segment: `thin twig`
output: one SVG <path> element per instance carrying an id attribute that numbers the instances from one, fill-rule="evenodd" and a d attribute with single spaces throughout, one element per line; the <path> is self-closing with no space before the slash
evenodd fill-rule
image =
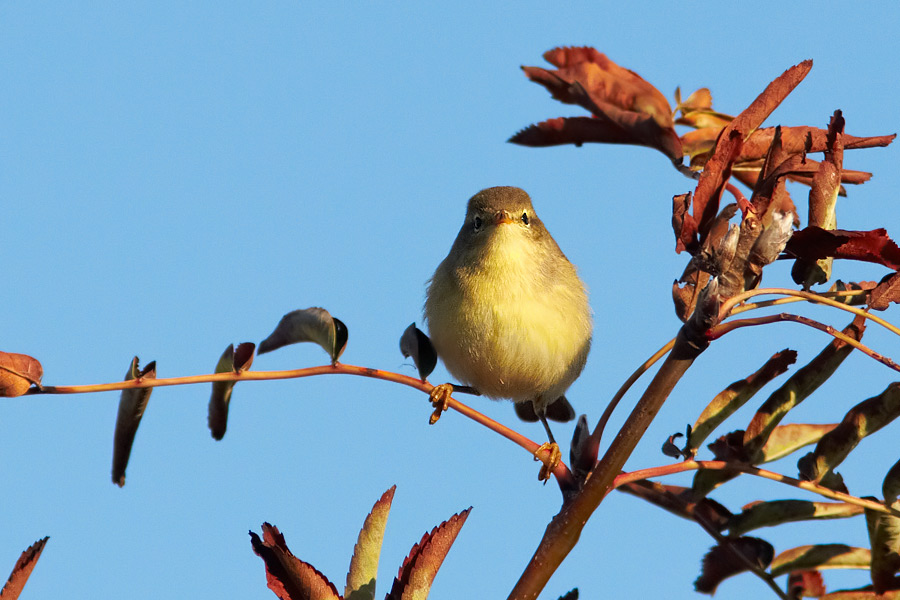
<path id="1" fill-rule="evenodd" d="M 709 339 L 714 340 L 733 330 L 744 327 L 762 325 L 777 322 L 796 322 L 824 332 L 859 350 L 871 358 L 896 371 L 900 371 L 900 366 L 890 358 L 875 351 L 831 326 L 827 325 L 806 317 L 789 313 L 780 313 L 778 314 L 749 319 L 742 319 L 725 322 L 712 328 L 709 332 Z"/>
<path id="2" fill-rule="evenodd" d="M 592 441 L 599 445 L 604 430 L 607 423 L 618 403 L 625 394 L 636 381 L 659 360 L 667 354 L 672 348 L 675 342 L 675 337 L 663 346 L 634 371 L 630 377 L 625 381 L 610 401 L 592 433 Z"/>
<path id="3" fill-rule="evenodd" d="M 340 363 L 284 371 L 247 371 L 166 378 L 144 378 L 101 384 L 66 386 L 46 386 L 30 389 L 27 394 L 75 394 L 195 384 L 228 381 L 264 381 L 302 378 L 323 375 L 350 375 L 367 377 L 401 384 L 429 394 L 434 386 L 426 381 L 405 375 L 383 370 Z M 450 396 L 448 403 L 448 407 L 508 439 L 533 455 L 540 445 L 519 433 L 499 423 Z M 553 472 L 561 484 L 570 480 L 571 475 L 567 466 L 561 461 Z"/>
<path id="4" fill-rule="evenodd" d="M 738 304 L 751 297 L 766 294 L 775 294 L 800 298 L 815 304 L 824 304 L 868 319 L 884 327 L 895 334 L 900 336 L 900 329 L 884 319 L 865 310 L 836 301 L 824 295 L 784 288 L 762 288 L 737 294 L 722 304 L 719 314 L 723 321 L 729 314 L 740 312 Z M 838 291 L 837 296 L 847 296 L 856 294 Z"/>

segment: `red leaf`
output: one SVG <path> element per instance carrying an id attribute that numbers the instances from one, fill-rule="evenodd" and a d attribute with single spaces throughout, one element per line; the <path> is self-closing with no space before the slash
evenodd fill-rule
<path id="1" fill-rule="evenodd" d="M 23 551 L 16 563 L 6 583 L 0 592 L 0 600 L 16 600 L 19 596 L 37 562 L 49 537 L 44 537 L 33 544 Z"/>
<path id="2" fill-rule="evenodd" d="M 419 543 L 415 544 L 401 566 L 386 600 L 406 600 L 412 597 L 424 597 L 428 592 L 436 574 L 466 519 L 472 508 L 470 508 L 447 520 L 424 535 Z"/>
<path id="3" fill-rule="evenodd" d="M 813 260 L 829 257 L 856 260 L 881 264 L 895 270 L 900 269 L 900 247 L 889 237 L 884 229 L 866 231 L 826 230 L 819 227 L 811 226 L 794 233 L 785 250 L 794 257 Z"/>
<path id="4" fill-rule="evenodd" d="M 284 537 L 275 526 L 266 523 L 262 524 L 263 537 L 262 541 L 255 532 L 249 531 L 254 552 L 264 560 L 268 587 L 282 600 L 340 600 L 340 596 L 334 585 L 323 575 L 311 565 L 296 558 L 287 547 Z"/>

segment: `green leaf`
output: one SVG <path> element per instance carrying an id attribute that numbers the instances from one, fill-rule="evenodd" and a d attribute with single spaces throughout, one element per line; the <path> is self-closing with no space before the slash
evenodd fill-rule
<path id="1" fill-rule="evenodd" d="M 775 354 L 757 371 L 745 378 L 734 382 L 716 396 L 703 411 L 693 426 L 686 448 L 696 450 L 712 432 L 720 424 L 749 400 L 765 385 L 779 375 L 787 371 L 788 367 L 796 361 L 797 353 L 792 350 L 786 349 Z"/>
<path id="2" fill-rule="evenodd" d="M 422 381 L 424 382 L 434 369 L 437 363 L 437 354 L 433 345 L 428 336 L 416 327 L 414 322 L 403 333 L 400 340 L 400 350 L 405 358 L 412 358 Z"/>
<path id="3" fill-rule="evenodd" d="M 366 519 L 358 537 L 348 573 L 344 594 L 344 600 L 373 600 L 375 596 L 375 588 L 379 559 L 385 528 L 396 486 L 391 486 L 375 504 Z"/>
<path id="4" fill-rule="evenodd" d="M 253 532 L 249 532 L 254 552 L 264 560 L 268 587 L 282 600 L 341 600 L 336 588 L 326 577 L 311 565 L 295 557 L 288 548 L 283 536 L 276 527 L 267 523 L 262 523 L 263 539 Z"/>
<path id="5" fill-rule="evenodd" d="M 742 512 L 734 515 L 728 526 L 730 536 L 737 536 L 758 528 L 778 525 L 789 522 L 809 520 L 845 518 L 860 515 L 863 511 L 862 507 L 842 502 L 817 502 L 798 500 L 776 500 L 774 501 L 759 501 L 745 506 Z"/>
<path id="6" fill-rule="evenodd" d="M 120 487 L 124 486 L 125 480 L 125 473 L 135 436 L 153 389 L 153 387 L 124 389 L 121 393 L 114 435 L 114 442 L 112 468 L 112 481 Z M 155 361 L 150 362 L 142 371 L 139 366 L 139 359 L 135 356 L 132 360 L 125 377 L 125 381 L 156 378 L 156 366 Z"/>
<path id="7" fill-rule="evenodd" d="M 221 441 L 226 431 L 229 405 L 235 381 L 220 381 L 212 383 L 212 390 L 208 408 L 208 424 L 213 438 Z M 255 346 L 253 343 L 246 342 L 238 345 L 236 350 L 233 344 L 228 346 L 221 356 L 216 366 L 215 373 L 239 373 L 249 369 L 252 364 Z"/>
<path id="8" fill-rule="evenodd" d="M 756 413 L 745 431 L 744 438 L 744 448 L 752 463 L 756 464 L 761 458 L 761 452 L 771 434 L 790 409 L 794 407 L 805 399 L 830 377 L 852 351 L 853 347 L 840 340 L 835 339 L 811 361 L 791 376 L 784 385 L 773 393 Z M 844 328 L 843 333 L 855 340 L 859 340 L 865 328 L 864 319 L 857 317 L 851 324 Z"/>
<path id="9" fill-rule="evenodd" d="M 865 514 L 871 549 L 871 566 L 870 571 L 874 589 L 879 593 L 900 588 L 900 579 L 897 575 L 900 570 L 900 517 L 866 509 Z"/>
<path id="10" fill-rule="evenodd" d="M 877 431 L 900 416 L 900 381 L 889 385 L 881 394 L 863 401 L 848 411 L 842 421 L 834 430 L 822 437 L 814 451 L 801 458 L 798 464 L 801 477 L 818 483 L 826 475 L 842 462 L 864 437 Z"/>
<path id="11" fill-rule="evenodd" d="M 284 316 L 270 335 L 260 343 L 258 353 L 263 354 L 290 344 L 305 342 L 313 342 L 322 347 L 331 357 L 332 365 L 336 363 L 346 346 L 348 338 L 348 331 L 343 322 L 331 316 L 327 310 L 317 307 L 312 307 L 307 309 L 293 311 Z"/>
<path id="12" fill-rule="evenodd" d="M 843 544 L 819 544 L 796 547 L 782 552 L 772 561 L 770 571 L 772 576 L 775 577 L 796 571 L 815 569 L 869 569 L 872 554 L 868 549 L 848 546 Z"/>
<path id="13" fill-rule="evenodd" d="M 796 424 L 780 425 L 773 430 L 762 450 L 762 463 L 774 461 L 784 457 L 803 447 L 817 442 L 825 435 L 837 427 L 837 423 L 831 424 Z"/>
<path id="14" fill-rule="evenodd" d="M 436 574 L 471 510 L 470 507 L 434 528 L 430 533 L 425 533 L 419 543 L 415 544 L 401 566 L 386 600 L 426 600 Z"/>

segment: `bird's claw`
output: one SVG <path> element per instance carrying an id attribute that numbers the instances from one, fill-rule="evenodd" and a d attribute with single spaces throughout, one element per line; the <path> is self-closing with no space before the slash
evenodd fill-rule
<path id="1" fill-rule="evenodd" d="M 539 481 L 545 482 L 550 479 L 552 473 L 561 461 L 561 452 L 558 445 L 554 442 L 545 442 L 534 451 L 534 459 L 543 463 L 539 473 Z"/>
<path id="2" fill-rule="evenodd" d="M 445 383 L 433 387 L 430 393 L 430 400 L 435 409 L 430 418 L 430 424 L 435 424 L 439 419 L 442 413 L 448 409 L 450 397 L 454 390 L 454 386 L 449 383 Z"/>

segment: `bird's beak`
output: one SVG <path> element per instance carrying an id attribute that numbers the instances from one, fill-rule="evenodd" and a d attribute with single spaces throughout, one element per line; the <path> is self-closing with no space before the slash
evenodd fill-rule
<path id="1" fill-rule="evenodd" d="M 495 212 L 493 220 L 495 225 L 507 224 L 513 222 L 511 215 L 505 210 Z"/>

